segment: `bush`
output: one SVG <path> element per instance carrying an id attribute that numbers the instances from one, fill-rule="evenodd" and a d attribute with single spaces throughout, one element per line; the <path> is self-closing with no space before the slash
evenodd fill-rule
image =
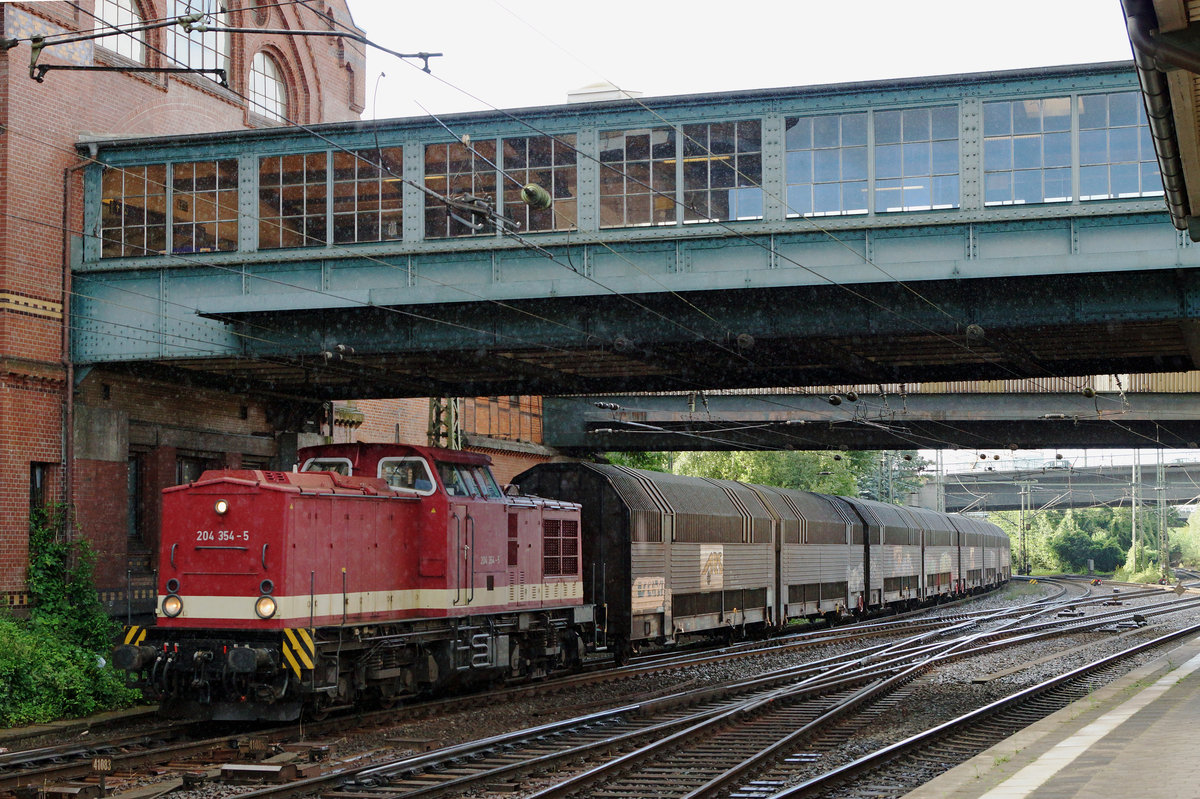
<path id="1" fill-rule="evenodd" d="M 105 663 L 120 625 L 108 617 L 97 596 L 92 573 L 93 555 L 85 539 L 67 537 L 68 521 L 61 507 L 33 513 L 30 523 L 28 585 L 33 604 L 27 620 L 5 613 L 0 615 L 0 671 L 0 725 L 11 726 L 74 717 L 133 704 L 140 695 L 124 685 L 124 675 Z"/>
<path id="2" fill-rule="evenodd" d="M 1156 564 L 1151 564 L 1138 571 L 1131 571 L 1124 567 L 1117 569 L 1112 578 L 1116 581 L 1123 582 L 1154 584 L 1158 583 L 1162 575 L 1160 567 Z"/>

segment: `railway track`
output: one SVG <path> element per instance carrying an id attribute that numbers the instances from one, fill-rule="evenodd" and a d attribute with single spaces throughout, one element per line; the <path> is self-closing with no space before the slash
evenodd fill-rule
<path id="1" fill-rule="evenodd" d="M 518 700 L 540 691 L 569 692 L 586 681 L 637 680 L 639 676 L 726 659 L 784 652 L 805 647 L 846 643 L 847 636 L 886 637 L 880 642 L 729 686 L 671 693 L 651 692 L 629 707 L 526 731 L 532 743 L 510 736 L 402 759 L 358 782 L 368 757 L 306 769 L 318 775 L 285 787 L 273 787 L 251 795 L 274 796 L 324 795 L 331 796 L 420 796 L 459 792 L 491 782 L 515 786 L 530 773 L 584 758 L 611 759 L 627 748 L 635 750 L 670 734 L 679 727 L 706 723 L 725 712 L 738 719 L 752 715 L 742 706 L 757 701 L 773 707 L 795 706 L 784 726 L 794 730 L 800 719 L 841 716 L 836 699 L 846 699 L 873 682 L 887 679 L 917 660 L 949 656 L 947 635 L 970 636 L 972 645 L 959 654 L 1062 634 L 1063 630 L 1099 629 L 1129 620 L 1130 608 L 1108 609 L 1101 603 L 1113 601 L 1107 596 L 1086 596 L 1086 590 L 1070 597 L 1057 590 L 1058 599 L 1027 602 L 1021 609 L 983 612 L 951 611 L 937 620 L 889 620 L 798 635 L 764 648 L 761 643 L 738 645 L 697 658 L 675 653 L 602 675 L 576 675 L 563 681 L 505 690 L 488 697 L 489 703 Z M 479 697 L 458 698 L 304 726 L 309 740 L 373 724 L 394 724 L 400 719 L 434 716 L 479 703 Z M 227 736 L 187 744 L 193 749 L 164 747 L 147 752 L 119 753 L 113 765 L 131 770 L 145 764 L 195 757 L 221 762 L 237 756 L 236 742 Z M 27 773 L 18 782 L 46 784 L 90 768 L 90 760 L 73 768 L 49 765 L 32 777 Z M 1155 588 L 1144 595 L 1170 596 L 1169 601 L 1139 605 L 1138 614 L 1145 617 L 1180 609 L 1182 600 Z M 296 736 L 285 728 L 259 731 L 258 738 L 274 741 Z M 1084 618 L 1054 616 L 1064 607 L 1084 608 L 1099 607 Z M 803 686 L 798 698 L 786 699 L 778 693 L 797 683 Z M 900 699 L 884 697 L 871 699 L 880 708 Z M 1126 591 L 1121 598 L 1133 598 L 1136 592 Z M 820 694 L 804 693 L 819 686 Z M 701 753 L 702 763 L 712 758 Z"/>
<path id="2" fill-rule="evenodd" d="M 685 739 L 664 739 L 533 794 L 536 799 L 585 796 L 607 799 L 634 796 L 678 797 L 684 799 L 724 795 L 761 796 L 773 786 L 787 785 L 787 777 L 771 776 L 768 766 L 782 759 L 786 769 L 814 764 L 903 701 L 908 684 L 938 664 L 984 652 L 1002 646 L 1077 630 L 1079 625 L 1065 624 L 1056 632 L 1049 629 L 1055 623 L 1042 623 L 1018 630 L 1008 627 L 988 633 L 974 634 L 938 647 L 928 647 L 920 638 L 909 642 L 906 653 L 898 649 L 886 655 L 891 658 L 869 674 L 845 675 L 851 679 L 872 678 L 862 689 L 831 704 L 818 716 L 801 725 L 779 705 L 787 705 L 781 694 L 770 703 L 749 703 L 741 709 L 743 718 L 728 713 L 722 726 L 696 724 Z M 873 781 L 861 795 L 877 797 L 881 786 Z M 1092 628 L 1109 623 L 1115 614 L 1102 614 L 1108 618 L 1090 623 Z M 1001 738 L 1011 733 L 1011 728 L 998 733 Z M 836 795 L 845 796 L 839 784 Z"/>
<path id="3" fill-rule="evenodd" d="M 789 786 L 788 775 L 778 774 L 760 780 L 746 792 L 734 791 L 731 796 L 752 796 L 774 799 L 805 799 L 836 796 L 840 799 L 884 799 L 902 796 L 952 767 L 986 750 L 1018 731 L 1084 697 L 1108 681 L 1106 675 L 1118 669 L 1123 661 L 1147 651 L 1200 634 L 1200 624 L 1153 639 L 1043 682 L 915 736 L 871 753 L 848 764 Z M 763 792 L 772 785 L 780 790 Z"/>
<path id="4" fill-rule="evenodd" d="M 239 743 L 335 735 L 351 729 L 438 716 L 478 705 L 477 694 L 426 701 L 402 707 L 306 723 L 300 733 L 291 726 L 206 733 L 206 726 L 151 723 L 136 733 L 100 730 L 86 739 L 0 754 L 0 796 L 12 796 L 31 785 L 48 786 L 82 780 L 93 776 L 92 759 L 106 757 L 116 772 L 130 773 L 167 763 L 230 762 L 239 758 Z M 637 680 L 649 675 L 747 657 L 770 655 L 879 636 L 896 636 L 941 628 L 952 621 L 916 621 L 908 619 L 795 634 L 778 641 L 744 643 L 704 653 L 663 653 L 621 668 L 598 670 L 542 682 L 497 689 L 488 693 L 488 703 L 513 702 L 548 693 L 567 694 L 589 684 Z"/>
<path id="5" fill-rule="evenodd" d="M 685 693 L 613 711 L 622 715 L 594 715 L 364 769 L 319 778 L 308 783 L 255 791 L 249 797 L 318 795 L 337 799 L 478 794 L 490 785 L 505 794 L 526 783 L 534 773 L 573 767 L 582 757 L 601 764 L 582 774 L 547 788 L 536 796 L 711 796 L 755 781 L 751 774 L 778 760 L 803 763 L 818 757 L 811 746 L 798 747 L 804 737 L 820 734 L 826 742 L 814 746 L 834 748 L 900 704 L 913 681 L 934 665 L 1008 645 L 1043 640 L 1061 634 L 1105 627 L 1134 614 L 1130 609 L 1099 613 L 1085 623 L 1074 617 L 1040 620 L 1056 609 L 1055 605 L 1037 608 L 1020 622 L 994 618 L 991 630 L 979 630 L 977 621 L 958 622 L 960 637 L 943 640 L 939 633 L 921 633 L 901 642 L 878 644 L 845 657 L 834 657 L 734 685 Z M 1169 601 L 1159 609 L 1138 608 L 1148 613 L 1168 612 Z M 1175 599 L 1175 610 L 1191 605 Z"/>

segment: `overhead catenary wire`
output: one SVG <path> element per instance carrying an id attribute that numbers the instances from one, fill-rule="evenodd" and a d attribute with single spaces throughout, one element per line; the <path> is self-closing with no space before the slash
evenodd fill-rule
<path id="1" fill-rule="evenodd" d="M 814 276 L 834 286 L 847 291 L 857 298 L 870 304 L 889 314 L 918 327 L 933 335 L 944 339 L 952 344 L 969 350 L 970 348 L 900 314 L 893 309 L 866 296 L 852 289 L 848 285 L 840 283 L 822 274 L 787 256 L 778 255 L 784 260 L 808 272 Z M 439 76 L 433 75 L 432 77 L 447 86 L 529 128 L 540 135 L 546 136 L 572 150 L 578 155 L 596 160 L 593 156 L 578 149 L 572 145 L 563 141 L 557 137 L 542 130 L 528 122 L 483 100 L 470 92 L 447 81 Z M 656 195 L 667 196 L 642 181 L 632 177 L 603 162 L 597 161 L 601 168 L 611 169 L 624 177 L 649 190 Z M 747 240 L 759 247 L 763 247 L 762 243 L 729 226 L 720 220 L 707 220 L 716 224 L 734 235 Z M 995 364 L 1016 376 L 1017 373 L 1002 364 Z M 381 48 L 373 42 L 366 40 L 367 44 L 386 51 L 386 48 Z M 653 111 L 637 98 L 633 98 L 646 109 Z M 342 28 L 349 30 L 345 24 L 338 22 Z M 863 259 L 872 266 L 876 266 L 868 259 Z M 689 207 L 684 203 L 680 203 L 685 208 Z M 583 243 L 593 243 L 588 240 Z M 416 66 L 408 62 L 410 66 Z"/>
<path id="2" fill-rule="evenodd" d="M 864 261 L 880 271 L 883 274 L 896 282 L 901 284 L 907 290 L 914 293 L 923 300 L 933 306 L 940 312 L 954 320 L 959 324 L 965 324 L 964 320 L 957 320 L 951 315 L 939 306 L 931 302 L 918 292 L 917 292 L 909 286 L 888 273 L 863 254 L 858 253 L 823 227 L 814 221 L 800 215 L 804 219 L 824 233 L 832 238 L 844 247 L 850 249 L 857 257 L 861 257 Z M 470 98 L 494 109 L 514 120 L 526 126 L 542 135 L 550 135 L 530 124 L 527 120 L 523 120 L 509 113 L 497 108 L 493 105 L 484 101 L 480 98 L 462 88 L 448 82 L 438 76 L 433 77 L 437 80 Z M 859 293 L 854 291 L 844 284 L 840 284 L 825 276 L 801 264 L 784 255 L 783 258 L 801 268 L 805 269 L 815 276 L 828 282 L 836 286 L 839 286 L 862 299 L 870 299 L 864 297 Z M 623 92 L 626 96 L 635 101 L 645 109 L 655 114 L 652 108 L 638 98 L 626 92 Z M 935 331 L 925 328 L 928 332 L 932 333 L 949 341 L 958 346 L 968 349 L 970 349 L 960 342 L 956 342 Z M 1018 374 L 1003 364 L 1002 364 L 985 357 L 985 359 L 1015 375 Z M 583 153 L 571 145 L 561 141 L 556 137 L 552 137 L 557 141 L 575 150 L 576 153 L 588 157 L 588 154 Z M 873 303 L 884 310 L 897 316 L 902 319 L 905 318 L 901 315 L 896 313 L 889 308 L 882 306 L 877 303 Z M 749 238 L 726 225 L 722 225 L 726 230 L 744 238 Z M 1054 377 L 1059 377 L 1065 379 L 1069 379 L 1067 376 L 1059 375 L 1048 369 L 1047 368 L 1046 373 Z M 648 188 L 656 194 L 660 193 L 640 181 L 635 181 Z M 601 163 L 601 168 L 611 168 L 611 166 Z M 759 246 L 763 246 L 760 242 L 750 239 L 754 243 Z M 505 11 L 512 14 L 506 7 Z M 557 42 L 550 41 L 557 46 Z M 544 36 L 540 31 L 536 31 L 540 34 Z M 912 323 L 912 320 L 904 320 Z M 503 8 L 502 4 L 496 3 Z M 786 201 L 783 205 L 787 206 Z"/>
<path id="3" fill-rule="evenodd" d="M 384 164 L 375 164 L 375 163 L 363 158 L 361 154 L 358 152 L 351 151 L 344 147 L 342 147 L 334 142 L 314 131 L 309 130 L 304 126 L 297 123 L 292 122 L 288 120 L 284 120 L 284 121 L 294 125 L 311 133 L 313 133 L 324 140 L 332 146 L 339 148 L 343 151 L 351 153 L 355 157 L 365 161 L 369 163 L 378 168 L 380 168 L 386 171 L 390 174 L 395 175 L 393 171 Z M 524 244 L 530 247 L 530 248 L 548 255 L 553 259 L 556 260 L 552 254 L 550 254 L 538 245 L 532 243 L 525 240 L 518 235 L 514 234 L 509 233 L 519 240 Z M 678 324 L 678 322 L 667 317 L 643 305 L 634 301 L 636 305 L 650 312 L 658 315 L 666 321 Z M 404 181 L 406 182 L 415 185 L 426 193 L 442 199 L 441 195 L 437 195 L 436 193 L 429 190 L 425 187 L 419 184 L 415 184 L 411 181 Z M 436 284 L 454 288 L 460 290 L 464 290 L 458 286 L 450 286 L 449 284 L 445 284 L 435 280 L 429 279 Z M 538 317 L 543 321 L 559 324 L 556 320 L 550 320 L 543 317 Z M 395 268 L 400 268 L 386 262 L 379 262 L 390 267 Z M 489 300 L 506 307 L 511 307 L 504 303 L 500 303 L 494 300 Z M 241 96 L 249 102 L 253 103 L 255 102 L 251 99 L 239 94 Z M 615 291 L 613 292 L 619 296 L 625 296 L 620 293 Z M 214 264 L 210 264 L 211 266 L 215 266 L 219 268 L 219 265 Z M 723 346 L 716 342 L 711 342 L 719 346 Z M 369 258 L 369 260 L 379 260 Z M 575 331 L 581 333 L 584 331 Z M 355 253 L 356 255 L 360 255 L 359 253 Z M 513 309 L 516 310 L 522 310 L 520 309 Z M 736 355 L 739 353 L 733 353 Z M 337 296 L 335 295 L 329 295 L 332 296 Z M 484 298 L 478 298 L 481 299 L 486 299 Z"/>
<path id="4" fill-rule="evenodd" d="M 73 0 L 67 0 L 68 5 L 102 23 L 100 26 L 85 30 L 66 30 L 58 33 L 50 32 L 35 36 L 48 40 L 84 35 L 101 34 L 105 36 L 124 35 L 139 32 L 137 26 L 143 24 L 151 24 L 159 26 L 163 23 L 175 24 L 182 15 L 140 18 L 139 22 L 129 26 L 114 25 L 105 22 L 96 14 L 83 8 Z M 272 3 L 255 2 L 254 9 L 270 9 L 296 6 L 308 10 L 327 22 L 337 22 L 331 18 L 308 5 L 308 0 L 280 0 Z M 33 42 L 34 35 L 23 37 L 14 37 L 7 40 L 13 42 Z M 234 13 L 234 9 L 216 12 L 218 15 Z M 252 9 L 241 9 L 243 13 Z"/>
<path id="5" fill-rule="evenodd" d="M 129 329 L 144 333 L 157 333 L 160 337 L 157 341 L 136 336 L 113 333 L 108 334 L 120 338 L 147 343 L 161 343 L 161 337 L 164 336 L 182 341 L 192 341 L 198 343 L 210 343 L 181 334 L 154 330 L 125 323 L 116 323 L 109 320 L 93 320 L 110 326 Z M 198 355 L 216 355 L 238 360 L 241 356 L 233 355 L 223 350 L 197 346 L 175 342 L 172 346 L 181 349 L 186 349 Z M 216 269 L 237 272 L 230 267 L 220 264 L 197 261 L 193 258 L 170 254 L 171 257 L 193 266 L 206 266 Z M 49 227 L 61 232 L 62 228 L 60 224 L 46 222 L 6 212 L 5 216 L 22 222 Z M 306 366 L 336 372 L 351 377 L 359 376 L 359 372 L 344 368 L 339 370 L 327 364 L 315 363 Z M 250 359 L 290 366 L 305 366 L 290 360 L 260 356 Z M 401 385 L 412 380 L 398 373 L 391 376 L 391 382 Z M 267 280 L 284 287 L 302 290 L 306 287 L 278 280 Z M 117 286 L 118 290 L 155 300 L 159 298 L 139 293 L 127 287 Z M 255 340 L 282 346 L 282 342 L 274 341 L 260 337 L 253 337 Z M 95 335 L 95 331 L 75 327 L 71 327 L 73 331 Z M 183 309 L 195 311 L 193 307 L 175 302 L 169 302 Z M 91 299 L 95 298 L 73 290 L 71 295 Z M 312 290 L 341 300 L 337 295 L 317 290 Z M 728 441 L 713 438 L 714 443 L 728 444 Z M 700 434 L 693 434 L 693 438 L 704 439 L 709 438 Z M 75 318 L 86 319 L 92 318 L 75 313 Z M 179 317 L 163 317 L 184 321 L 189 321 Z M 252 338 L 245 334 L 234 334 L 246 338 Z M 83 231 L 70 231 L 81 236 Z M 775 448 L 763 446 L 763 450 Z M 143 313 L 143 309 L 133 309 Z M 384 383 L 389 382 L 385 375 Z M 262 328 L 274 332 L 279 332 L 266 328 Z"/>
<path id="6" fill-rule="evenodd" d="M 858 296 L 863 299 L 865 299 L 869 301 L 869 298 L 867 298 L 860 293 L 854 291 L 847 286 L 843 284 L 840 284 L 825 276 L 810 269 L 809 269 L 802 264 L 800 264 L 785 256 L 783 256 L 785 261 L 786 260 L 793 263 L 794 263 L 798 266 L 805 269 L 814 275 L 835 285 L 842 287 L 842 288 L 850 291 L 857 296 Z M 901 315 L 896 313 L 890 309 L 883 306 L 878 303 L 873 303 L 876 305 L 882 308 L 883 310 L 888 311 L 892 313 L 902 319 L 911 323 L 915 324 L 919 327 L 924 327 L 918 323 L 913 322 L 913 320 L 906 319 Z M 445 81 L 440 78 L 436 78 L 446 84 L 451 86 L 457 90 L 475 99 L 480 102 L 484 102 L 483 101 L 466 91 Z M 925 328 L 927 332 L 929 332 L 935 335 L 945 338 L 944 334 L 940 334 L 935 331 L 931 330 L 932 329 Z M 648 109 L 649 110 L 653 113 L 653 109 L 649 109 L 649 107 L 645 103 L 641 103 L 640 99 L 638 101 L 643 107 Z M 575 150 L 576 154 L 581 152 L 575 148 L 571 145 L 567 144 L 564 143 L 564 147 L 565 146 L 571 147 L 571 149 Z M 343 23 L 337 22 L 335 20 L 335 23 L 345 29 L 350 30 Z M 371 46 L 378 47 L 378 45 L 368 40 L 364 43 L 366 43 Z M 963 345 L 959 342 L 954 342 L 951 340 L 947 338 L 947 340 L 959 346 L 963 346 L 965 349 L 965 345 Z M 733 353 L 739 357 L 745 358 L 744 354 L 742 353 Z M 421 189 L 424 191 L 428 192 L 427 188 L 423 186 L 421 186 L 417 187 Z M 1007 367 L 1002 364 L 996 364 L 998 365 L 1002 368 L 1003 368 L 1009 371 Z M 731 232 L 738 233 L 732 229 L 727 227 L 725 228 Z M 524 124 L 528 125 L 529 123 L 523 120 L 517 120 L 520 121 Z M 387 48 L 378 48 L 385 51 L 387 51 Z M 549 135 L 541 131 L 537 131 L 545 135 Z M 869 263 L 871 263 L 869 259 L 864 259 Z M 537 128 L 532 126 L 529 127 L 531 127 L 535 130 L 537 130 Z M 742 235 L 744 238 L 744 234 L 737 233 L 739 234 L 736 235 Z M 825 232 L 829 235 L 833 235 L 832 234 L 828 234 L 828 231 L 823 231 Z M 871 264 L 877 268 L 878 268 L 877 265 Z M 561 144 L 561 140 L 556 139 L 556 141 L 560 141 Z M 619 291 L 614 293 L 616 293 L 620 295 Z M 538 245 L 531 245 L 536 247 Z M 985 358 L 985 360 L 991 360 L 986 358 Z M 512 117 L 512 118 L 517 119 L 516 117 Z M 297 126 L 303 128 L 303 126 Z M 919 294 L 918 292 L 918 296 L 922 296 Z M 957 321 L 961 322 L 961 319 Z M 1013 374 L 1017 374 L 1014 371 Z M 390 168 L 388 171 L 391 172 Z M 711 315 L 709 318 L 712 319 Z M 697 307 L 693 305 L 692 307 Z M 505 112 L 500 112 L 503 113 L 507 113 Z M 513 115 L 509 115 L 510 117 Z M 845 246 L 844 244 L 843 242 L 843 246 Z M 697 308 L 697 310 L 701 310 L 699 309 Z M 993 363 L 997 363 L 995 362 L 993 361 Z M 603 163 L 602 166 L 604 166 Z M 545 252 L 544 249 L 543 252 Z M 676 296 L 678 296 L 677 293 Z"/>
<path id="7" fill-rule="evenodd" d="M 839 239 L 826 229 L 807 217 L 797 214 L 814 226 L 823 233 L 836 241 L 842 246 L 847 248 L 866 263 L 875 268 L 894 282 L 898 283 L 903 286 L 906 290 L 911 292 L 936 309 L 953 320 L 958 324 L 962 325 L 966 324 L 965 320 L 958 320 L 936 304 L 929 300 L 910 286 L 904 283 L 877 265 L 863 253 L 859 253 L 844 242 Z M 489 106 L 512 119 L 528 126 L 532 129 L 544 135 L 549 135 L 540 130 L 526 121 L 493 106 L 467 91 L 435 75 L 435 79 L 478 102 Z M 863 299 L 869 301 L 869 298 L 862 297 L 860 293 L 854 291 L 844 284 L 839 283 L 826 276 L 815 271 L 787 256 L 779 256 L 784 260 L 794 264 L 799 267 L 808 271 L 815 276 L 835 286 L 838 286 Z M 892 314 L 903 320 L 924 328 L 927 332 L 944 339 L 955 345 L 969 350 L 970 348 L 961 343 L 948 338 L 946 336 L 921 325 L 888 308 L 875 304 L 883 310 Z M 721 225 L 729 232 L 746 239 L 757 246 L 764 248 L 766 247 L 762 243 L 749 237 L 729 227 L 719 220 L 709 220 L 708 221 Z M 662 117 L 652 108 L 638 97 L 618 88 L 623 94 L 646 110 L 662 119 Z M 1060 375 L 1042 365 L 1035 357 L 1031 360 L 1038 363 L 1039 367 L 1043 369 L 1047 375 L 1058 377 L 1062 379 L 1071 379 L 1065 375 Z M 985 356 L 984 360 L 1016 376 L 1017 373 L 1005 365 Z M 641 181 L 635 181 L 644 187 L 649 188 L 654 194 L 661 194 Z M 497 4 L 507 12 L 515 17 L 518 16 L 498 3 Z M 551 42 L 565 51 L 574 58 L 574 55 L 567 51 L 551 39 Z M 701 143 L 696 143 L 700 146 L 711 155 L 711 151 Z M 531 25 L 528 26 L 532 28 L 540 35 L 546 36 Z M 602 168 L 612 168 L 611 165 L 601 164 Z M 1005 347 L 998 347 L 1001 352 L 1005 351 Z M 787 207 L 786 201 L 781 200 L 782 204 Z M 752 184 L 758 186 L 758 184 L 751 179 Z M 673 124 L 666 120 L 662 120 L 668 124 Z M 527 25 L 529 24 L 523 20 L 520 20 Z M 587 156 L 586 152 L 580 154 Z"/>
<path id="8" fill-rule="evenodd" d="M 388 164 L 372 162 L 362 156 L 360 152 L 350 150 L 300 123 L 284 118 L 284 122 L 319 138 L 331 146 L 388 173 L 406 184 L 414 186 L 426 194 L 440 200 L 447 200 L 445 196 L 431 190 L 426 186 L 396 174 Z M 553 320 L 527 311 L 491 298 L 482 297 L 466 290 L 460 286 L 448 284 L 421 276 L 437 285 L 461 291 L 476 299 L 488 301 L 517 312 L 529 314 L 541 321 L 572 329 L 558 320 Z M 556 263 L 562 265 L 554 255 L 536 243 L 530 242 L 512 231 L 508 231 L 508 235 L 525 246 L 549 258 Z M 638 302 L 615 290 L 608 288 L 589 276 L 583 276 L 593 282 L 632 302 L 644 310 L 658 316 L 667 322 L 678 325 L 677 321 Z M 368 260 L 394 268 L 401 268 L 384 261 L 367 256 Z M 233 90 L 240 97 L 250 103 L 257 104 L 253 99 Z M 741 355 L 716 342 L 710 342 L 736 355 Z M 572 332 L 587 336 L 587 332 L 573 328 Z M 686 331 L 703 338 L 695 331 L 683 326 Z M 394 55 L 399 55 L 385 48 L 379 48 Z M 319 242 L 327 246 L 331 246 L 329 242 Z M 573 271 L 578 272 L 573 266 L 567 265 Z M 164 55 L 162 51 L 152 47 L 156 51 Z M 362 253 L 353 253 L 357 256 L 362 257 Z"/>

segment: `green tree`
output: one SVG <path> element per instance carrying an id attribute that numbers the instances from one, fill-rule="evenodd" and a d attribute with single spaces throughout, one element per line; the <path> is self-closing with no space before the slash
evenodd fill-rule
<path id="1" fill-rule="evenodd" d="M 612 452 L 604 453 L 604 457 L 610 463 L 631 468 L 653 471 L 670 472 L 677 453 L 668 452 L 649 451 L 645 452 Z"/>
<path id="2" fill-rule="evenodd" d="M 672 469 L 677 474 L 734 480 L 751 483 L 850 496 L 854 494 L 857 479 L 852 460 L 843 453 L 829 452 L 769 451 L 719 451 L 715 452 L 680 452 Z"/>
<path id="3" fill-rule="evenodd" d="M 105 660 L 120 626 L 107 616 L 97 596 L 92 575 L 93 554 L 84 539 L 70 535 L 70 521 L 61 508 L 34 511 L 30 523 L 28 586 L 33 602 L 28 618 L 19 618 L 9 613 L 0 613 L 0 717 L 0 725 L 27 724 L 83 715 L 134 703 L 138 694 L 124 685 L 124 676 L 113 669 Z"/>
<path id="4" fill-rule="evenodd" d="M 918 491 L 927 479 L 922 473 L 930 464 L 914 450 L 898 451 L 867 452 L 868 458 L 862 459 L 858 488 L 858 495 L 864 498 L 904 505 L 909 495 Z"/>

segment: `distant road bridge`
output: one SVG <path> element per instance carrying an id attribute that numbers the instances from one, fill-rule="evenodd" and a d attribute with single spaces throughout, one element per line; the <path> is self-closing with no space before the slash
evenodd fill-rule
<path id="1" fill-rule="evenodd" d="M 1025 508 L 1031 510 L 1095 507 L 1131 507 L 1136 489 L 1139 506 L 1156 506 L 1161 494 L 1169 506 L 1200 503 L 1200 462 L 1164 464 L 1162 482 L 1158 483 L 1158 470 L 1156 464 L 1142 464 L 1138 470 L 1132 466 L 1052 467 L 1011 471 L 987 471 L 981 460 L 979 471 L 947 474 L 940 479 L 944 489 L 946 510 L 952 512 L 1018 510 L 1022 508 L 1022 494 Z M 919 494 L 917 505 L 936 508 L 938 487 L 935 481 L 925 485 Z"/>

